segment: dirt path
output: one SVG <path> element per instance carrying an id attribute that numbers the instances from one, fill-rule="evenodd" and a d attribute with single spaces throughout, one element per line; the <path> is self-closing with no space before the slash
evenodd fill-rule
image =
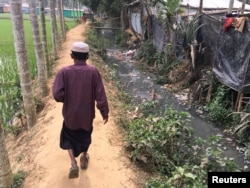
<path id="1" fill-rule="evenodd" d="M 99 111 L 97 111 L 94 126 L 92 141 L 89 151 L 90 157 L 90 161 L 88 169 L 80 172 L 79 178 L 69 180 L 68 175 L 70 164 L 69 157 L 67 151 L 59 149 L 59 137 L 62 121 L 62 117 L 61 112 L 62 104 L 55 102 L 50 92 L 49 96 L 45 100 L 45 107 L 39 116 L 37 123 L 29 132 L 24 133 L 16 140 L 12 138 L 7 138 L 7 146 L 9 149 L 9 155 L 12 168 L 14 173 L 21 169 L 29 173 L 24 182 L 24 188 L 111 188 L 120 188 L 124 187 L 128 188 L 143 187 L 133 165 L 123 151 L 123 137 L 114 121 L 114 117 L 111 115 L 108 123 L 104 126 Z M 83 41 L 82 33 L 86 30 L 81 24 L 67 33 L 66 40 L 62 46 L 59 56 L 58 65 L 55 71 L 66 65 L 72 64 L 72 60 L 70 57 L 70 49 L 73 42 L 78 41 Z M 54 75 L 49 82 L 49 88 L 51 88 L 53 81 Z M 107 92 L 111 92 L 109 87 L 105 85 Z M 79 157 L 77 160 L 79 165 Z M 89 65 L 92 62 L 88 61 Z"/>

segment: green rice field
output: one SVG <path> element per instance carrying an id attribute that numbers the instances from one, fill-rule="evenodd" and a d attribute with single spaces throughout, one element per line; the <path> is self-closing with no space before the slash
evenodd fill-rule
<path id="1" fill-rule="evenodd" d="M 13 34 L 12 27 L 12 23 L 10 18 L 10 14 L 6 13 L 0 13 L 0 123 L 5 127 L 9 124 L 12 117 L 17 111 L 22 111 L 21 100 L 22 99 L 21 94 L 18 74 L 15 53 Z M 24 21 L 24 26 L 26 47 L 31 78 L 34 79 L 37 73 L 35 53 L 32 35 L 32 31 L 30 22 L 29 15 L 23 15 Z M 49 19 L 45 18 L 49 20 L 46 21 L 47 39 L 48 50 L 50 53 L 52 46 L 51 25 Z M 65 22 L 65 27 L 68 29 L 75 27 L 75 21 L 72 19 L 66 19 Z M 41 35 L 41 29 L 40 32 Z"/>

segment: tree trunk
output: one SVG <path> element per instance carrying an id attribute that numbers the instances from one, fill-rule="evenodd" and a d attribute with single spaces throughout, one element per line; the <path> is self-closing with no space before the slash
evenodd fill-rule
<path id="1" fill-rule="evenodd" d="M 8 156 L 8 151 L 7 153 L 5 142 L 5 138 L 2 126 L 0 123 L 0 188 L 11 188 L 13 178 L 12 177 L 12 172 Z"/>
<path id="2" fill-rule="evenodd" d="M 63 39 L 64 42 L 65 38 L 65 29 L 64 20 L 63 11 L 62 0 L 58 0 L 58 6 L 59 20 L 61 32 L 61 37 L 59 37 Z"/>
<path id="3" fill-rule="evenodd" d="M 45 16 L 44 5 L 44 0 L 40 0 L 40 18 L 41 22 L 42 38 L 42 43 L 44 59 L 45 64 L 47 69 L 46 72 L 47 70 L 47 75 L 49 74 L 51 66 L 50 64 L 49 57 L 48 49 L 47 45 L 47 41 L 46 24 Z"/>
<path id="4" fill-rule="evenodd" d="M 16 57 L 17 64 L 20 81 L 22 98 L 23 98 L 23 103 L 26 117 L 27 121 L 27 127 L 29 128 L 33 126 L 36 122 L 36 116 L 35 103 L 33 95 L 31 78 L 30 76 L 28 60 L 27 56 L 27 52 L 25 44 L 25 38 L 23 24 L 22 4 L 22 0 L 11 0 L 10 6 L 11 10 L 11 17 L 13 30 L 14 42 Z"/>
<path id="5" fill-rule="evenodd" d="M 81 10 L 80 5 L 80 1 L 78 0 L 78 5 L 77 3 L 78 7 L 77 5 L 78 10 L 77 13 L 79 14 L 77 14 L 80 21 L 81 19 L 82 13 L 79 11 Z"/>
<path id="6" fill-rule="evenodd" d="M 75 13 L 76 7 L 76 3 L 77 2 L 73 1 L 73 8 L 72 6 L 73 13 L 73 17 L 76 24 L 77 22 L 77 17 Z"/>
<path id="7" fill-rule="evenodd" d="M 52 43 L 53 49 L 54 59 L 57 59 L 57 28 L 56 23 L 55 8 L 55 4 L 54 0 L 50 0 L 50 16 L 51 20 L 52 34 Z"/>
<path id="8" fill-rule="evenodd" d="M 40 89 L 40 93 L 42 97 L 44 97 L 48 94 L 47 79 L 46 64 L 44 63 L 42 47 L 41 41 L 40 39 L 39 26 L 37 18 L 36 9 L 36 2 L 33 0 L 29 0 L 30 16 L 30 20 L 32 28 L 32 32 L 35 49 L 36 58 L 36 62 L 38 71 L 38 76 Z"/>

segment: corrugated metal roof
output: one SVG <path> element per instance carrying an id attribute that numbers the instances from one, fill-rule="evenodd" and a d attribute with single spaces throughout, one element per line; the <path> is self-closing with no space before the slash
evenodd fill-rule
<path id="1" fill-rule="evenodd" d="M 203 8 L 212 9 L 225 9 L 229 8 L 229 4 L 230 0 L 203 0 Z M 189 3 L 189 6 L 198 8 L 200 4 L 200 1 L 196 0 L 182 0 L 181 5 L 187 6 Z M 234 6 L 232 6 L 236 9 L 241 9 L 242 7 L 242 2 L 238 1 L 239 0 L 234 0 Z M 250 5 L 246 4 L 245 6 L 245 10 L 250 10 Z"/>

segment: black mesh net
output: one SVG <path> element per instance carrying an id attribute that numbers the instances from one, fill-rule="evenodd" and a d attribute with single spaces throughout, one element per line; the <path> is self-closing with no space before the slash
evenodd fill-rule
<path id="1" fill-rule="evenodd" d="M 213 68 L 213 71 L 216 77 L 220 82 L 237 91 L 245 93 L 250 93 L 250 69 L 249 65 L 250 55 L 250 39 L 249 26 L 249 22 L 245 22 L 244 28 L 242 32 L 237 31 L 234 27 L 229 27 L 227 32 L 221 31 L 219 36 L 216 56 Z"/>

